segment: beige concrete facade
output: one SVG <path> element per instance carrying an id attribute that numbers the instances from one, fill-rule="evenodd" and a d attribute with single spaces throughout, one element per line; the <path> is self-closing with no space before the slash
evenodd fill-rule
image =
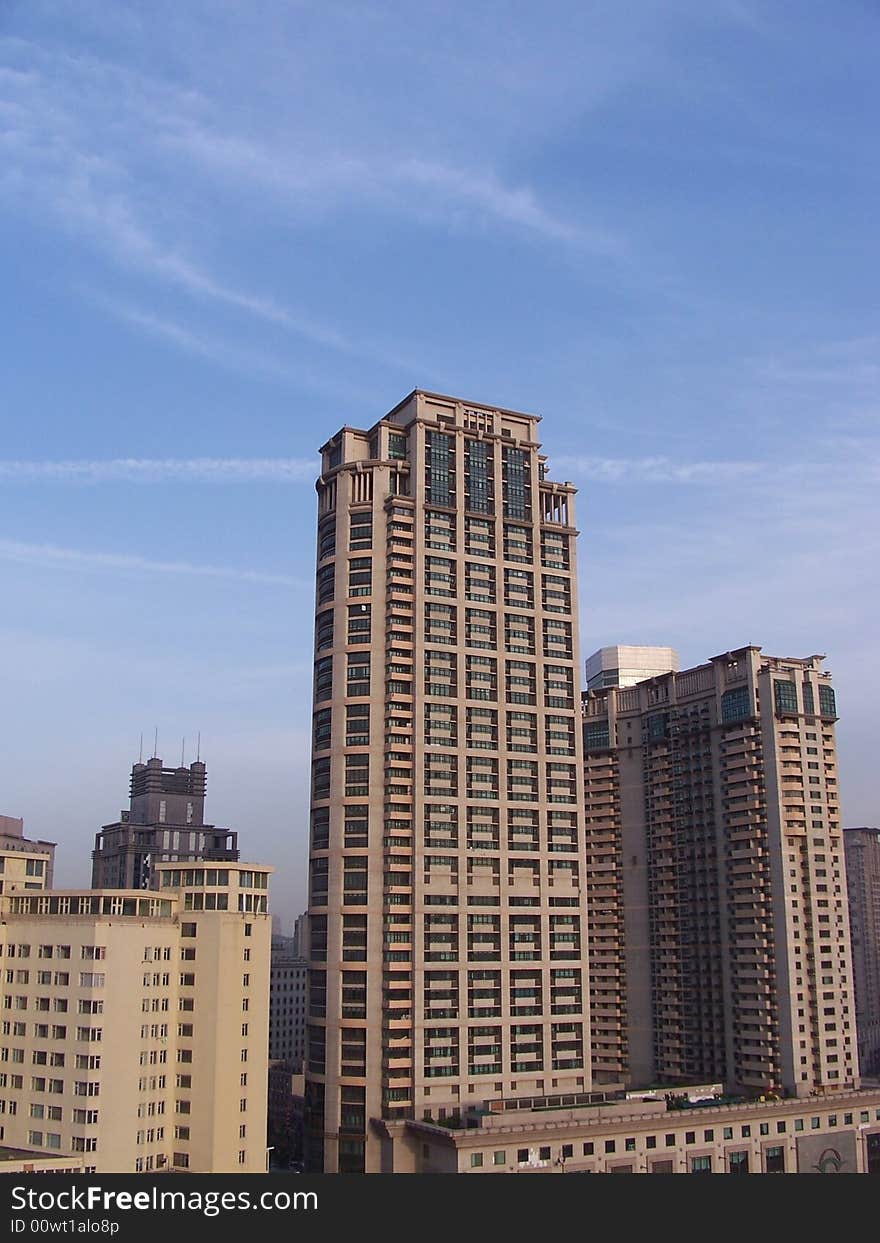
<path id="1" fill-rule="evenodd" d="M 253 1173 L 265 1170 L 270 920 L 266 910 L 269 869 L 245 863 L 204 864 L 191 868 L 162 865 L 155 870 L 156 890 L 12 892 L 0 899 L 0 963 L 2 967 L 2 1041 L 0 1045 L 0 1123 L 3 1143 L 55 1155 L 82 1154 L 86 1169 L 100 1173 L 126 1173 L 176 1169 L 198 1172 Z"/>
<path id="2" fill-rule="evenodd" d="M 370 1118 L 449 1118 L 493 1096 L 581 1093 L 590 1089 L 587 924 L 581 821 L 583 776 L 579 714 L 579 658 L 573 486 L 548 480 L 535 417 L 416 390 L 369 431 L 345 427 L 323 447 L 319 499 L 310 875 L 310 1026 L 307 1060 L 307 1139 L 310 1167 L 343 1172 L 378 1171 L 382 1154 Z"/>
<path id="3" fill-rule="evenodd" d="M 844 832 L 848 896 L 851 929 L 856 1010 L 861 1074 L 875 1076 L 880 1074 L 880 828 L 848 828 Z"/>
<path id="4" fill-rule="evenodd" d="M 646 1100 L 584 1109 L 488 1113 L 467 1128 L 453 1130 L 417 1121 L 377 1123 L 376 1129 L 383 1142 L 383 1170 L 397 1173 L 522 1174 L 845 1173 L 880 1173 L 880 1091 L 841 1092 L 832 1099 L 770 1101 L 670 1110 L 663 1101 Z"/>
<path id="5" fill-rule="evenodd" d="M 584 699 L 587 867 L 594 913 L 590 931 L 594 1025 L 594 1075 L 597 1082 L 678 1083 L 718 1078 L 733 1090 L 756 1094 L 773 1090 L 797 1096 L 851 1090 L 859 1083 L 844 852 L 838 799 L 834 692 L 820 657 L 775 659 L 749 646 L 723 655 L 697 668 L 659 676 L 629 688 L 588 693 Z"/>
<path id="6" fill-rule="evenodd" d="M 25 837 L 23 831 L 23 819 L 14 817 L 0 816 L 0 894 L 8 893 L 16 889 L 33 890 L 43 889 L 51 886 L 54 866 L 55 843 L 39 840 L 32 840 Z"/>

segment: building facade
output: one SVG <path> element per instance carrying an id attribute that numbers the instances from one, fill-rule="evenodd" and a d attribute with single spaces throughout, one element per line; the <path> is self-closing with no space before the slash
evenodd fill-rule
<path id="1" fill-rule="evenodd" d="M 677 652 L 669 647 L 616 645 L 601 648 L 589 656 L 585 662 L 586 690 L 598 690 L 610 686 L 627 687 L 657 675 L 678 670 L 679 660 Z"/>
<path id="2" fill-rule="evenodd" d="M 381 1166 L 381 1145 L 369 1119 L 454 1118 L 489 1096 L 577 1093 L 590 1090 L 585 896 L 581 828 L 583 776 L 579 712 L 579 669 L 574 487 L 550 481 L 534 417 L 416 390 L 369 431 L 344 427 L 324 445 L 319 482 L 310 866 L 310 1008 L 306 1068 L 306 1142 L 310 1169 L 371 1173 Z"/>
<path id="3" fill-rule="evenodd" d="M 301 1071 L 305 1050 L 307 961 L 300 957 L 293 937 L 273 936 L 271 950 L 269 1009 L 269 1060 L 287 1063 L 296 1071 Z"/>
<path id="4" fill-rule="evenodd" d="M 262 1172 L 266 1165 L 266 1130 L 270 923 L 266 909 L 269 868 L 223 862 L 190 868 L 162 864 L 155 870 L 153 890 L 11 892 L 0 897 L 0 961 L 2 968 L 2 1040 L 0 1044 L 0 1142 L 51 1157 L 79 1156 L 89 1172 L 120 1173 L 184 1170 L 215 1173 Z"/>
<path id="5" fill-rule="evenodd" d="M 843 1091 L 832 1100 L 788 1100 L 732 1103 L 706 1102 L 692 1108 L 670 1108 L 661 1100 L 651 1099 L 537 1112 L 502 1108 L 473 1119 L 473 1125 L 453 1130 L 422 1121 L 380 1122 L 375 1127 L 383 1142 L 383 1171 L 396 1173 L 507 1174 L 818 1174 L 880 1173 L 880 1091 Z"/>
<path id="6" fill-rule="evenodd" d="M 864 827 L 844 830 L 844 840 L 853 961 L 856 1015 L 861 1073 L 873 1076 L 880 1074 L 880 829 Z"/>
<path id="7" fill-rule="evenodd" d="M 775 659 L 750 646 L 714 658 L 698 668 L 660 675 L 630 688 L 588 692 L 584 698 L 587 871 L 592 911 L 589 939 L 594 1037 L 594 1076 L 598 1082 L 643 1084 L 723 1081 L 730 1090 L 758 1095 L 770 1091 L 798 1096 L 850 1090 L 858 1085 L 855 1013 L 835 740 L 836 698 L 821 657 Z"/>
<path id="8" fill-rule="evenodd" d="M 234 861 L 238 859 L 237 832 L 204 823 L 204 806 L 207 784 L 206 765 L 200 761 L 174 769 L 164 767 L 161 759 L 155 757 L 133 765 L 130 782 L 130 808 L 121 812 L 119 821 L 105 826 L 96 836 L 93 854 L 92 888 L 148 888 L 151 883 L 151 870 L 163 862 Z"/>
<path id="9" fill-rule="evenodd" d="M 52 883 L 56 843 L 25 838 L 23 832 L 23 819 L 0 815 L 0 894 L 8 893 L 15 889 L 35 890 L 50 887 Z"/>

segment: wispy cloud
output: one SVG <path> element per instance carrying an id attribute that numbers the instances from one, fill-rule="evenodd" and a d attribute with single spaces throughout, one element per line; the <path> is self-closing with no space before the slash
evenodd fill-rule
<path id="1" fill-rule="evenodd" d="M 328 350 L 410 372 L 413 359 L 400 357 L 375 342 L 358 340 L 310 313 L 253 290 L 245 289 L 211 271 L 207 263 L 193 258 L 183 235 L 194 232 L 183 208 L 168 198 L 163 186 L 138 173 L 134 152 L 141 152 L 162 130 L 189 127 L 188 112 L 204 104 L 200 97 L 170 90 L 164 84 L 90 58 L 85 63 L 44 53 L 41 65 L 25 73 L 10 69 L 0 74 L 0 195 L 27 212 L 50 213 L 59 226 L 106 254 L 117 264 L 160 281 L 200 301 L 226 307 Z M 141 316 L 141 325 L 194 351 L 211 354 L 215 345 L 155 317 Z M 92 113 L 96 79 L 122 104 L 108 131 L 108 116 Z M 190 161 L 191 194 L 217 197 L 211 186 L 194 182 Z M 17 40 L 4 40 L 6 50 L 38 52 Z M 252 188 L 266 189 L 259 175 L 245 178 Z M 237 155 L 238 168 L 245 156 Z"/>
<path id="2" fill-rule="evenodd" d="M 582 477 L 601 482 L 633 481 L 638 482 L 710 484 L 732 479 L 757 478 L 764 474 L 767 468 L 763 462 L 730 460 L 683 462 L 661 456 L 631 459 L 554 455 L 552 465 L 558 474 L 559 469 L 569 470 Z"/>
<path id="3" fill-rule="evenodd" d="M 497 171 L 403 153 L 376 155 L 369 159 L 350 151 L 312 152 L 301 147 L 293 152 L 288 146 L 273 147 L 223 131 L 186 121 L 164 129 L 161 140 L 164 147 L 187 156 L 207 172 L 251 193 L 256 185 L 282 202 L 312 212 L 319 203 L 346 206 L 369 204 L 404 215 L 422 219 L 454 214 L 459 228 L 463 220 L 491 220 L 554 242 L 572 245 L 608 257 L 621 257 L 627 248 L 620 234 L 568 218 L 549 209 L 533 187 L 506 178 Z"/>
<path id="4" fill-rule="evenodd" d="M 99 307 L 127 325 L 171 344 L 178 349 L 201 358 L 207 358 L 224 368 L 236 371 L 309 387 L 306 376 L 301 372 L 280 362 L 265 351 L 246 348 L 213 335 L 198 332 L 169 318 L 109 299 L 98 296 L 92 299 Z"/>
<path id="5" fill-rule="evenodd" d="M 88 570 L 111 572 L 170 574 L 233 580 L 241 582 L 275 586 L 304 588 L 306 584 L 293 576 L 228 567 L 212 566 L 174 561 L 156 561 L 132 555 L 78 550 L 50 544 L 34 544 L 11 540 L 0 539 L 0 560 L 47 569 Z"/>
<path id="6" fill-rule="evenodd" d="M 527 185 L 510 184 L 493 172 L 478 171 L 467 167 L 459 167 L 412 157 L 401 162 L 392 172 L 401 182 L 441 192 L 445 205 L 473 211 L 482 216 L 527 230 L 547 240 L 572 244 L 606 257 L 621 257 L 627 248 L 620 234 L 574 222 L 552 212 L 541 203 L 535 191 Z"/>
<path id="7" fill-rule="evenodd" d="M 59 461 L 19 460 L 0 461 L 0 478 L 23 481 L 46 482 L 69 482 L 94 484 L 110 482 L 159 483 L 175 482 L 192 483 L 243 483 L 266 482 L 291 483 L 312 482 L 321 468 L 317 460 L 290 458 L 215 458 L 169 459 L 118 458 L 103 460 L 63 460 Z"/>

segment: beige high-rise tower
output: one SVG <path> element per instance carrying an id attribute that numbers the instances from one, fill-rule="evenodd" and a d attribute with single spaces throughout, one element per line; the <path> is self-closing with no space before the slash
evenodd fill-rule
<path id="1" fill-rule="evenodd" d="M 310 876 L 310 1021 L 306 1069 L 308 1162 L 329 1172 L 372 1172 L 391 1167 L 389 1134 L 407 1118 L 450 1120 L 503 1098 L 585 1098 L 590 1089 L 585 900 L 580 812 L 583 792 L 573 486 L 549 481 L 537 434 L 537 417 L 416 390 L 369 431 L 344 427 L 323 447 L 319 499 Z"/>
<path id="2" fill-rule="evenodd" d="M 590 930 L 595 1042 L 592 1068 L 597 1082 L 676 1083 L 721 1081 L 736 1092 L 806 1096 L 857 1087 L 856 1029 L 843 839 L 840 816 L 835 738 L 836 698 L 821 657 L 775 658 L 750 645 L 714 658 L 698 668 L 666 673 L 625 689 L 611 688 L 587 694 L 584 700 L 587 866 L 595 915 Z"/>

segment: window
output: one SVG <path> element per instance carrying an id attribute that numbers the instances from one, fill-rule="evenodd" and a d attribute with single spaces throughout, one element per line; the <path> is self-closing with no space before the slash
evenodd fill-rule
<path id="1" fill-rule="evenodd" d="M 483 1166 L 483 1153 L 479 1152 L 475 1152 L 470 1154 L 470 1164 L 471 1168 L 478 1168 Z"/>
<path id="2" fill-rule="evenodd" d="M 785 1173 L 784 1147 L 780 1146 L 770 1146 L 765 1151 L 765 1171 L 768 1173 Z"/>

